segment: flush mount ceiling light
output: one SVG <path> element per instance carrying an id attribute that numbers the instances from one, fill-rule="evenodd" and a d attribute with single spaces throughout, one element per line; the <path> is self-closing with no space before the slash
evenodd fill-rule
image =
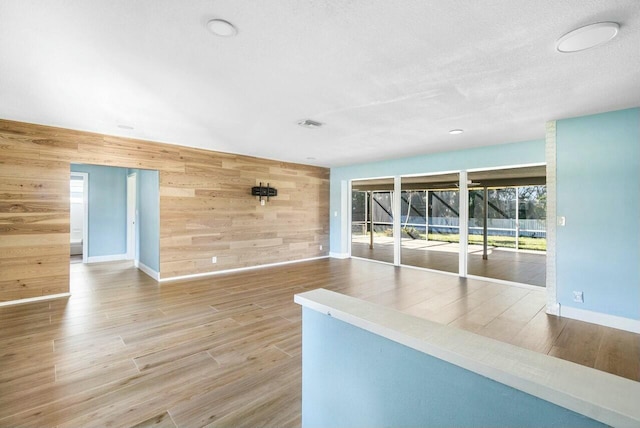
<path id="1" fill-rule="evenodd" d="M 449 134 L 454 135 L 458 135 L 463 133 L 464 131 L 461 129 L 453 129 L 449 131 Z"/>
<path id="2" fill-rule="evenodd" d="M 232 37 L 238 34 L 238 31 L 236 27 L 228 21 L 220 19 L 212 19 L 207 22 L 207 27 L 209 31 L 215 35 L 222 37 Z"/>
<path id="3" fill-rule="evenodd" d="M 567 33 L 557 40 L 556 45 L 557 51 L 564 53 L 576 52 L 588 49 L 605 43 L 613 39 L 617 34 L 619 30 L 619 24 L 614 22 L 600 22 L 581 27 Z"/>
<path id="4" fill-rule="evenodd" d="M 318 128 L 324 125 L 323 123 L 309 119 L 298 121 L 297 124 L 303 127 L 313 129 Z"/>

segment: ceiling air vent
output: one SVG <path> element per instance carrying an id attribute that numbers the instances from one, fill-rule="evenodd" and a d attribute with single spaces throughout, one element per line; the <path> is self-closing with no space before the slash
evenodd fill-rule
<path id="1" fill-rule="evenodd" d="M 298 126 L 299 125 L 306 128 L 313 128 L 311 129 L 318 128 L 324 125 L 323 124 L 323 123 L 309 119 L 305 119 L 298 122 Z"/>

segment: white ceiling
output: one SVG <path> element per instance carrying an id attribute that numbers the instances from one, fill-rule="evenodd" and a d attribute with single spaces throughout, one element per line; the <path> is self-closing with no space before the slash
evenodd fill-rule
<path id="1" fill-rule="evenodd" d="M 251 0 L 0 0 L 0 118 L 45 124 L 309 164 L 334 166 L 517 141 L 543 138 L 545 121 L 632 107 L 640 105 L 640 0 L 402 0 Z M 615 21 L 621 24 L 620 34 L 611 43 L 572 55 L 555 52 L 555 39 L 575 28 L 598 21 Z M 219 38 L 206 31 L 207 20 L 219 17 L 233 22 L 240 32 L 236 38 Z M 295 124 L 306 117 L 326 123 L 322 129 L 305 129 Z M 460 127 L 467 132 L 453 137 L 447 132 Z M 117 125 L 134 126 L 131 131 Z"/>

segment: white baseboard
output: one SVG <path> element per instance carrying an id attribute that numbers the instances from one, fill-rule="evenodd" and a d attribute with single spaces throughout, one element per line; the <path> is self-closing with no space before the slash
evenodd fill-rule
<path id="1" fill-rule="evenodd" d="M 127 260 L 127 254 L 114 254 L 116 255 L 95 256 L 87 257 L 87 263 L 94 263 L 103 262 L 116 261 Z"/>
<path id="2" fill-rule="evenodd" d="M 329 257 L 339 259 L 345 259 L 349 258 L 349 254 L 347 253 L 340 253 L 330 252 L 330 253 Z"/>
<path id="3" fill-rule="evenodd" d="M 229 273 L 245 271 L 265 268 L 285 265 L 310 261 L 324 259 L 330 256 L 321 256 L 317 257 L 281 262 L 238 268 L 222 270 L 188 275 L 178 276 L 165 278 L 161 278 L 157 281 L 164 282 L 181 280 L 197 278 Z"/>
<path id="4" fill-rule="evenodd" d="M 636 320 L 632 319 L 575 308 L 568 306 L 559 305 L 559 316 L 578 320 L 610 327 L 635 333 L 640 333 L 640 320 Z"/>
<path id="5" fill-rule="evenodd" d="M 57 299 L 70 297 L 72 295 L 69 293 L 61 293 L 57 294 L 41 296 L 10 301 L 0 302 L 0 307 L 17 305 L 29 303 L 38 302 Z"/>
<path id="6" fill-rule="evenodd" d="M 156 271 L 141 262 L 140 262 L 136 260 L 134 264 L 137 268 L 152 278 L 157 281 L 159 281 L 160 276 L 159 272 Z"/>

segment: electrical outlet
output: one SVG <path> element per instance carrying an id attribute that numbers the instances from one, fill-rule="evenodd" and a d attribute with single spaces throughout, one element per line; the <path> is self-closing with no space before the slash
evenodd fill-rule
<path id="1" fill-rule="evenodd" d="M 215 256 L 214 255 L 211 259 L 211 260 L 213 264 L 217 263 L 217 257 Z"/>
<path id="2" fill-rule="evenodd" d="M 319 245 L 319 250 L 322 251 L 323 249 L 323 245 Z"/>
<path id="3" fill-rule="evenodd" d="M 566 220 L 565 216 L 560 216 L 557 218 L 557 222 L 558 226 L 565 226 L 566 224 Z"/>
<path id="4" fill-rule="evenodd" d="M 581 291 L 573 291 L 573 301 L 576 302 L 580 303 L 584 303 L 584 299 L 583 292 Z"/>

